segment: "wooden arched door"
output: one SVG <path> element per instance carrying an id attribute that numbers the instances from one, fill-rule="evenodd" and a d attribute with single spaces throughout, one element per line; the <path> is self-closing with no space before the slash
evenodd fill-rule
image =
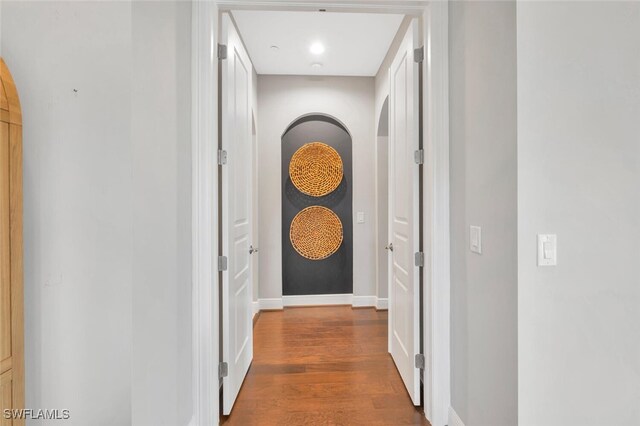
<path id="1" fill-rule="evenodd" d="M 7 419 L 6 409 L 24 409 L 24 379 L 23 268 L 22 217 L 22 120 L 20 104 L 15 85 L 4 60 L 0 59 L 0 400 L 1 404 L 0 419 L 2 425 L 24 425 L 24 419 Z"/>

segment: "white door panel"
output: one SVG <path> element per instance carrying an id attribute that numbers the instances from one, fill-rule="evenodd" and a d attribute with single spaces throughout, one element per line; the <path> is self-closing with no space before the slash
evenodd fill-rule
<path id="1" fill-rule="evenodd" d="M 221 148 L 227 152 L 227 163 L 222 168 L 221 184 L 222 188 L 222 253 L 228 260 L 227 270 L 222 273 L 222 361 L 227 363 L 228 373 L 223 380 L 223 414 L 229 415 L 252 360 L 253 350 L 252 327 L 252 275 L 249 249 L 252 237 L 252 145 L 251 100 L 252 65 L 236 30 L 227 14 L 222 16 L 221 42 L 227 46 L 227 58 L 221 62 Z"/>
<path id="2" fill-rule="evenodd" d="M 390 68 L 389 127 L 389 170 L 390 236 L 393 249 L 390 253 L 390 274 L 389 349 L 409 393 L 415 405 L 420 405 L 420 370 L 415 367 L 415 356 L 420 350 L 419 269 L 415 264 L 414 257 L 419 248 L 419 167 L 414 161 L 414 153 L 419 147 L 419 74 L 418 65 L 414 60 L 414 41 L 420 40 L 417 36 L 417 22 L 414 20 Z"/>

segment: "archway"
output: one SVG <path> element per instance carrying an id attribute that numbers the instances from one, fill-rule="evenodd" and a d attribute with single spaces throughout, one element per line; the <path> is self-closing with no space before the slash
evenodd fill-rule
<path id="1" fill-rule="evenodd" d="M 376 282 L 378 303 L 377 308 L 387 308 L 389 275 L 388 258 L 388 254 L 385 248 L 389 242 L 389 237 L 388 212 L 389 208 L 388 201 L 388 153 L 389 147 L 388 143 L 389 127 L 389 99 L 387 95 L 382 107 L 379 118 L 376 139 L 376 269 Z"/>

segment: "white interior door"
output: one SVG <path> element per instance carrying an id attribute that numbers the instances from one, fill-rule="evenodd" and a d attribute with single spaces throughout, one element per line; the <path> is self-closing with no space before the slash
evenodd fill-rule
<path id="1" fill-rule="evenodd" d="M 419 250 L 419 165 L 414 162 L 414 153 L 419 147 L 419 74 L 418 65 L 414 60 L 414 42 L 420 40 L 417 36 L 417 22 L 414 20 L 390 68 L 389 127 L 389 220 L 392 248 L 389 252 L 390 260 L 389 319 L 389 350 L 415 405 L 420 405 L 420 370 L 415 367 L 415 355 L 419 353 L 420 347 L 419 276 L 420 270 L 415 263 L 415 255 Z"/>
<path id="2" fill-rule="evenodd" d="M 221 183 L 222 203 L 221 209 L 222 227 L 222 256 L 227 256 L 227 269 L 222 272 L 222 362 L 226 363 L 227 375 L 223 379 L 223 415 L 229 415 L 252 360 L 253 352 L 252 325 L 252 277 L 250 253 L 252 233 L 252 146 L 251 101 L 252 65 L 229 15 L 223 14 L 221 44 L 226 45 L 227 57 L 221 61 L 221 147 L 226 153 L 226 163 L 222 167 Z"/>

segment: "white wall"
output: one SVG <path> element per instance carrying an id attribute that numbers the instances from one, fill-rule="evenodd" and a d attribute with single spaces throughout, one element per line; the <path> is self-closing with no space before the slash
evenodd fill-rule
<path id="1" fill-rule="evenodd" d="M 2 3 L 2 53 L 16 81 L 22 101 L 24 126 L 25 341 L 26 347 L 26 405 L 31 408 L 68 408 L 72 413 L 68 425 L 185 425 L 191 418 L 191 229 L 190 58 L 191 16 L 189 2 L 9 2 Z"/>
<path id="2" fill-rule="evenodd" d="M 521 2 L 517 12 L 518 84 L 518 252 L 519 426 L 535 426 L 640 424 L 640 267 L 640 6 L 639 2 Z M 558 234 L 558 265 L 554 267 L 536 267 L 536 236 L 539 232 Z"/>
<path id="3" fill-rule="evenodd" d="M 252 70 L 252 99 L 253 123 L 254 127 L 253 144 L 254 148 L 252 152 L 253 156 L 253 190 L 254 190 L 252 202 L 253 216 L 252 220 L 253 244 L 254 248 L 258 248 L 259 238 L 259 180 L 260 178 L 258 165 L 259 163 L 259 153 L 257 149 L 258 143 L 257 129 L 258 123 L 258 104 L 257 97 L 258 77 L 254 67 Z M 253 296 L 253 301 L 257 303 L 259 296 L 259 251 L 253 254 L 252 262 Z"/>
<path id="4" fill-rule="evenodd" d="M 191 8 L 190 2 L 156 1 L 132 3 L 133 70 L 131 103 L 132 107 L 133 189 L 133 308 L 132 423 L 137 426 L 185 425 L 190 421 L 192 407 L 191 378 L 191 166 Z"/>
<path id="5" fill-rule="evenodd" d="M 375 295 L 375 232 L 374 163 L 375 139 L 374 114 L 374 79 L 369 77 L 329 77 L 269 76 L 259 75 L 258 80 L 259 137 L 260 175 L 259 199 L 260 207 L 259 225 L 260 229 L 259 256 L 260 278 L 260 298 L 280 298 L 282 294 L 282 274 L 281 157 L 281 136 L 291 122 L 303 115 L 316 112 L 328 114 L 343 122 L 351 134 L 353 147 L 353 214 L 359 211 L 365 212 L 366 223 L 356 224 L 354 216 L 353 243 L 354 295 L 365 296 Z"/>
<path id="6" fill-rule="evenodd" d="M 469 2 L 449 3 L 450 165 L 451 282 L 451 405 L 466 426 L 512 426 L 517 424 L 517 258 L 516 131 L 516 6 L 514 2 Z M 469 251 L 469 225 L 482 226 L 482 255 Z"/>
<path id="7" fill-rule="evenodd" d="M 376 296 L 381 299 L 388 299 L 389 277 L 389 253 L 385 248 L 390 241 L 388 215 L 389 207 L 388 198 L 388 158 L 387 154 L 389 147 L 388 131 L 385 135 L 378 135 L 376 138 L 376 147 L 377 151 L 376 160 L 376 228 L 377 232 L 376 237 L 377 242 L 376 251 L 377 263 L 376 268 L 377 272 L 376 279 Z"/>
<path id="8" fill-rule="evenodd" d="M 2 6 L 2 54 L 11 70 L 21 96 L 24 124 L 24 234 L 26 407 L 70 409 L 71 417 L 67 425 L 126 425 L 131 423 L 132 255 L 133 152 L 131 142 L 131 4 L 124 2 L 4 2 Z M 58 424 L 54 421 L 39 421 L 43 425 Z"/>

